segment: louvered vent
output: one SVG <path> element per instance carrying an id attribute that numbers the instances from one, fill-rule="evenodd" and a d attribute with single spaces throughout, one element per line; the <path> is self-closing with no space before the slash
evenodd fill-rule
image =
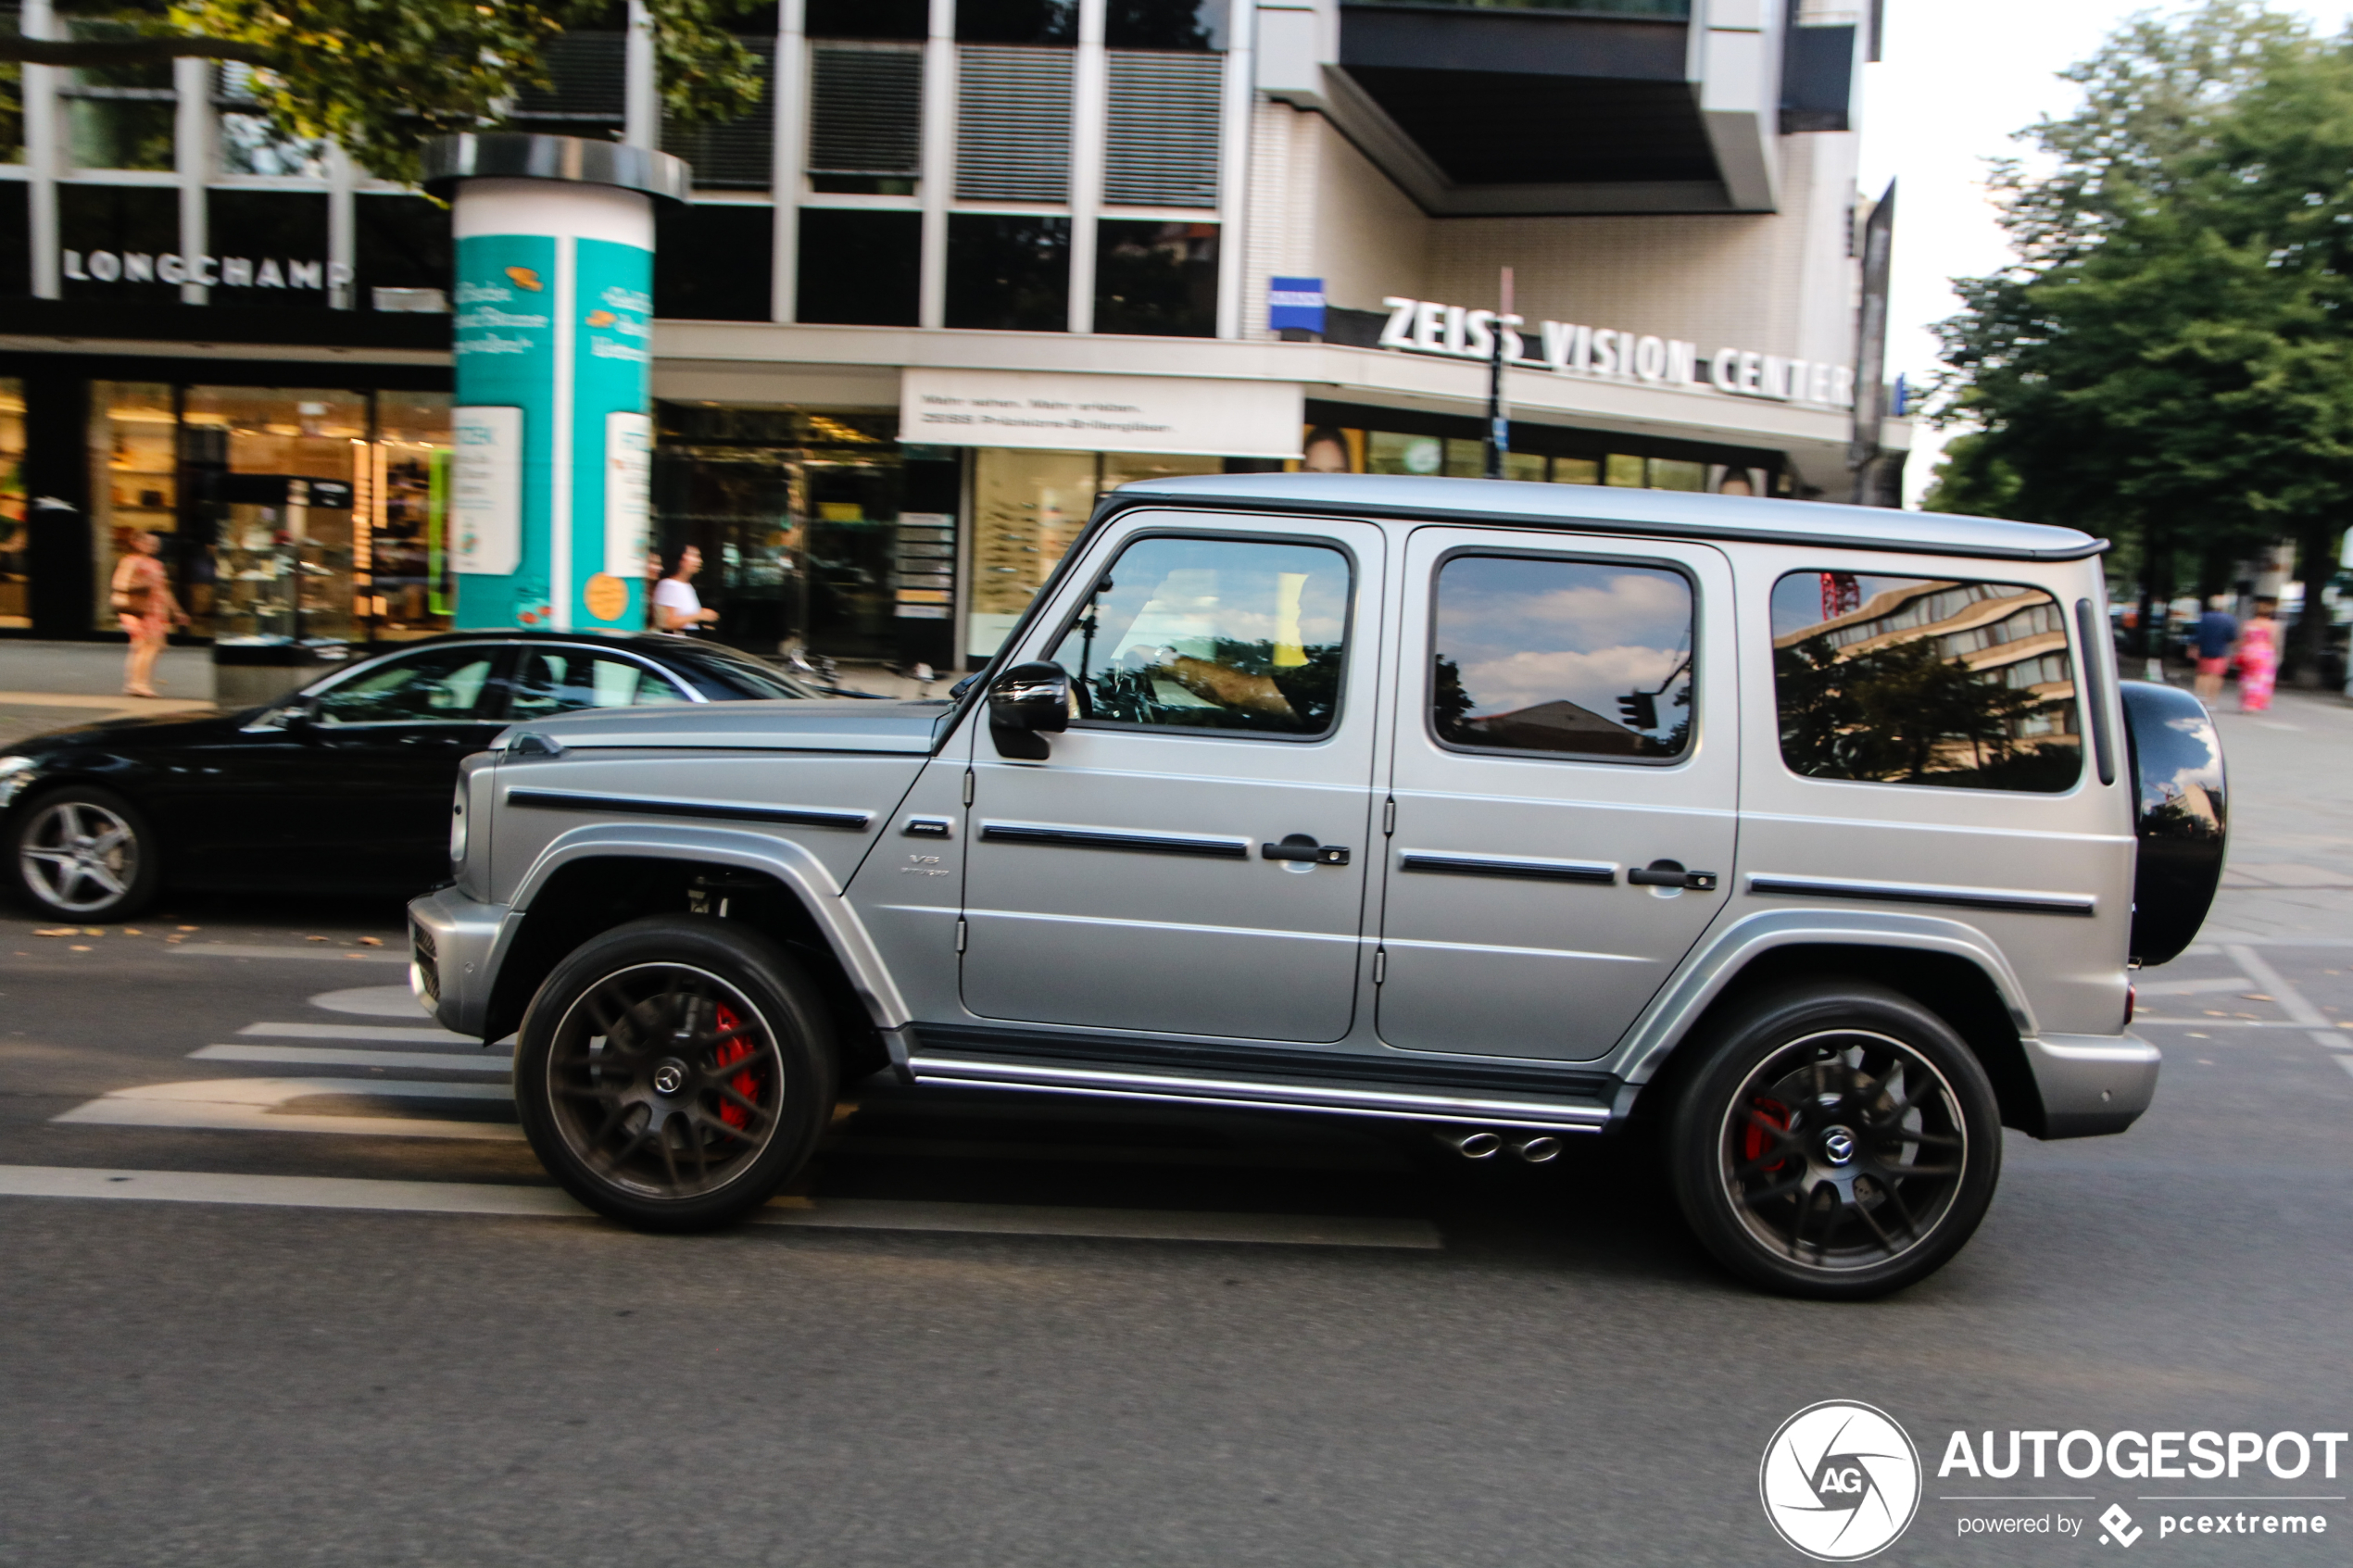
<path id="1" fill-rule="evenodd" d="M 773 182 L 774 117 L 773 93 L 774 41 L 773 35 L 736 35 L 736 41 L 755 56 L 762 86 L 761 99 L 749 113 L 732 120 L 688 126 L 665 121 L 661 129 L 661 148 L 689 162 L 695 188 L 767 190 Z"/>
<path id="2" fill-rule="evenodd" d="M 549 80 L 547 88 L 528 88 L 517 95 L 512 117 L 524 130 L 550 120 L 623 123 L 625 114 L 625 35 L 620 32 L 562 31 L 544 44 L 539 60 Z"/>
<path id="3" fill-rule="evenodd" d="M 911 179 L 920 172 L 923 57 L 920 50 L 818 45 L 813 51 L 810 173 Z"/>
<path id="4" fill-rule="evenodd" d="M 1127 51 L 1108 53 L 1108 120 L 1104 198 L 1107 204 L 1214 208 L 1218 199 L 1219 116 L 1223 55 Z"/>
<path id="5" fill-rule="evenodd" d="M 959 198 L 1062 202 L 1069 197 L 1072 51 L 1062 49 L 965 44 L 960 51 L 959 115 L 956 193 Z"/>

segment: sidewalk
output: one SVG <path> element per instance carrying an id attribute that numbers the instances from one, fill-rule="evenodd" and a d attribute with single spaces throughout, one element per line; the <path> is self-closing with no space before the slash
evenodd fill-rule
<path id="1" fill-rule="evenodd" d="M 157 659 L 155 682 L 164 696 L 149 700 L 121 695 L 126 651 L 124 644 L 0 639 L 0 746 L 53 729 L 128 715 L 185 711 L 210 708 L 213 696 L 213 670 L 208 648 L 167 648 Z"/>
<path id="2" fill-rule="evenodd" d="M 2230 797 L 2230 843 L 2225 876 L 2203 939 L 2306 937 L 2353 940 L 2353 707 L 2339 695 L 2282 689 L 2269 713 L 2249 716 L 2235 711 L 2235 696 L 2227 692 L 2215 717 L 2224 748 Z"/>

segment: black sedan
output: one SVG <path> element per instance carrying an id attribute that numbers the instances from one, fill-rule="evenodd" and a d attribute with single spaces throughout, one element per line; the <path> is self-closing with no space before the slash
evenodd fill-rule
<path id="1" fill-rule="evenodd" d="M 226 714 L 123 719 L 54 732 L 0 749 L 0 833 L 19 892 L 44 916 L 77 920 L 126 919 L 168 885 L 176 889 L 294 890 L 413 893 L 446 877 L 449 806 L 460 759 L 485 746 L 505 725 L 584 708 L 827 696 L 830 692 L 720 646 L 669 635 L 607 638 L 550 633 L 453 633 L 355 659 L 274 706 Z"/>

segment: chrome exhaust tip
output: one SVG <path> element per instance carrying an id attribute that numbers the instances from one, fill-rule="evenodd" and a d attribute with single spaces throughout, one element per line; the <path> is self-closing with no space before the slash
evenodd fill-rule
<path id="1" fill-rule="evenodd" d="M 1539 1135 L 1517 1141 L 1513 1147 L 1514 1152 L 1524 1161 L 1530 1164 L 1543 1164 L 1557 1159 L 1563 1151 L 1563 1143 L 1557 1136 Z"/>
<path id="2" fill-rule="evenodd" d="M 1440 1142 L 1466 1160 L 1480 1160 L 1493 1158 L 1504 1148 L 1504 1140 L 1498 1134 L 1482 1129 L 1465 1132 L 1441 1132 L 1437 1134 Z"/>

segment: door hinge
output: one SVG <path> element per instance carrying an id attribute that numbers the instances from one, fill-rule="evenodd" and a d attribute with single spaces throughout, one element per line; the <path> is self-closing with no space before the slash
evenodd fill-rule
<path id="1" fill-rule="evenodd" d="M 1385 949 L 1377 948 L 1373 960 L 1373 983 L 1378 986 L 1385 982 L 1386 957 Z"/>
<path id="2" fill-rule="evenodd" d="M 973 771 L 968 769 L 963 777 L 962 797 L 963 805 L 968 808 L 974 804 L 975 791 L 975 775 Z"/>
<path id="3" fill-rule="evenodd" d="M 1385 836 L 1393 834 L 1396 816 L 1396 803 L 1393 797 L 1386 799 L 1384 804 L 1382 832 Z"/>
<path id="4" fill-rule="evenodd" d="M 967 925 L 965 919 L 960 917 L 956 922 L 955 935 L 955 951 L 961 956 L 966 949 Z"/>

